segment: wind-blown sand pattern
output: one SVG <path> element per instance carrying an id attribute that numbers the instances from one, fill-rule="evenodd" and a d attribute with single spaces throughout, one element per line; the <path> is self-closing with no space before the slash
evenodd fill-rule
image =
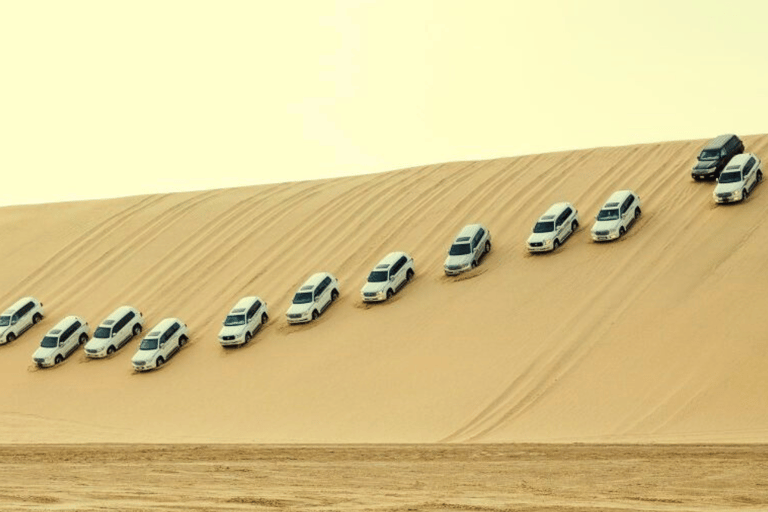
<path id="1" fill-rule="evenodd" d="M 0 308 L 27 294 L 45 302 L 46 319 L 11 344 L 0 346 L 0 443 L 139 442 L 380 443 L 403 442 L 765 442 L 768 438 L 768 333 L 765 293 L 768 283 L 768 195 L 761 185 L 743 205 L 715 206 L 710 183 L 692 182 L 689 170 L 704 141 L 688 141 L 435 165 L 367 176 L 243 188 L 0 209 Z M 37 370 L 30 359 L 43 334 L 67 313 L 83 316 L 93 327 L 122 303 L 141 308 L 150 327 L 166 316 L 178 316 L 190 326 L 190 343 L 159 371 L 134 375 L 130 364 L 138 339 L 107 360 L 89 361 L 81 351 L 56 368 Z M 358 293 L 371 267 L 388 251 L 405 250 L 415 258 L 417 277 L 387 305 L 363 306 Z M 590 242 L 591 219 L 612 190 L 633 188 L 643 199 L 643 217 L 624 239 L 607 245 Z M 580 210 L 582 228 L 555 254 L 530 256 L 524 243 L 536 218 L 554 201 L 569 200 Z M 315 324 L 288 327 L 283 316 L 298 285 L 315 271 L 329 271 L 339 278 L 342 296 Z M 215 338 L 224 315 L 241 296 L 257 293 L 269 303 L 271 320 L 246 348 L 225 351 Z M 442 263 L 453 234 L 469 222 L 483 222 L 493 231 L 493 251 L 475 272 L 453 280 L 442 275 Z M 767 156 L 768 135 L 743 137 L 748 151 Z"/>

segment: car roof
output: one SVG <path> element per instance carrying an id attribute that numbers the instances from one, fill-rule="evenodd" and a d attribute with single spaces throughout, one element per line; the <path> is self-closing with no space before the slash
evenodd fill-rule
<path id="1" fill-rule="evenodd" d="M 554 217 L 558 215 L 567 208 L 571 206 L 569 202 L 558 202 L 553 204 L 552 204 L 540 218 L 540 219 L 545 220 L 550 220 L 544 218 L 550 216 Z"/>
<path id="2" fill-rule="evenodd" d="M 613 193 L 611 195 L 605 203 L 604 206 L 608 207 L 609 203 L 620 203 L 624 201 L 627 197 L 627 196 L 631 194 L 637 196 L 632 190 L 627 189 L 625 190 L 620 190 Z"/>
<path id="3" fill-rule="evenodd" d="M 329 273 L 325 272 L 318 272 L 309 277 L 304 283 L 301 288 L 302 289 L 309 287 L 313 288 L 320 284 L 321 281 L 326 277 L 333 277 Z"/>
<path id="4" fill-rule="evenodd" d="M 707 143 L 702 149 L 703 150 L 716 149 L 720 149 L 732 138 L 737 136 L 734 134 L 724 134 L 716 137 Z"/>
<path id="5" fill-rule="evenodd" d="M 39 304 L 39 303 L 34 297 L 28 296 L 22 298 L 18 300 L 12 305 L 3 312 L 2 315 L 11 315 L 31 300 Z"/>
<path id="6" fill-rule="evenodd" d="M 398 261 L 402 256 L 407 256 L 405 252 L 400 251 L 396 251 L 388 254 L 383 258 L 378 263 L 375 268 L 386 268 L 392 265 Z"/>
<path id="7" fill-rule="evenodd" d="M 243 310 L 247 310 L 252 305 L 253 305 L 256 300 L 261 300 L 256 296 L 249 296 L 241 298 L 230 310 L 230 314 L 236 312 L 234 311 L 239 309 Z"/>
<path id="8" fill-rule="evenodd" d="M 79 322 L 84 323 L 82 319 L 74 315 L 70 315 L 65 317 L 56 324 L 49 332 L 50 332 L 56 329 L 64 330 L 76 321 L 81 321 Z"/>
<path id="9" fill-rule="evenodd" d="M 157 324 L 150 330 L 150 334 L 155 331 L 164 331 L 174 323 L 177 322 L 182 325 L 182 322 L 177 318 L 173 317 L 169 317 L 162 320 Z"/>
<path id="10" fill-rule="evenodd" d="M 736 165 L 740 167 L 744 166 L 748 161 L 748 160 L 754 156 L 753 154 L 749 153 L 744 153 L 742 154 L 738 154 L 731 158 L 727 165 L 727 166 Z"/>
<path id="11" fill-rule="evenodd" d="M 135 310 L 130 306 L 123 305 L 119 307 L 103 320 L 101 324 L 107 324 L 107 321 L 112 321 L 112 323 L 120 319 L 129 311 Z"/>
<path id="12" fill-rule="evenodd" d="M 487 230 L 483 225 L 478 223 L 479 224 L 471 224 L 464 226 L 461 230 L 456 236 L 456 240 L 463 237 L 472 237 L 478 230 L 482 228 Z"/>

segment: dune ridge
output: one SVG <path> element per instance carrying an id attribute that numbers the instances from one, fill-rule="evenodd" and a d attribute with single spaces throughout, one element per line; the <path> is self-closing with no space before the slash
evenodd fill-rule
<path id="1" fill-rule="evenodd" d="M 259 442 L 270 443 L 552 442 L 764 442 L 768 440 L 766 316 L 763 295 L 768 275 L 762 268 L 768 254 L 768 197 L 761 184 L 744 204 L 716 206 L 711 199 L 713 184 L 693 182 L 688 171 L 704 140 L 563 152 L 474 162 L 454 162 L 349 178 L 103 200 L 1 208 L 0 308 L 27 294 L 45 302 L 46 319 L 11 344 L 0 346 L 0 442 Z M 66 314 L 82 315 L 93 327 L 121 303 L 141 308 L 150 327 L 166 316 L 179 316 L 190 326 L 191 342 L 160 371 L 134 375 L 129 361 L 138 344 L 136 339 L 108 360 L 90 361 L 80 351 L 57 368 L 37 370 L 30 358 L 45 331 Z M 592 218 L 609 193 L 631 187 L 643 198 L 643 217 L 624 239 L 610 244 L 593 244 L 588 236 Z M 359 291 L 370 268 L 388 251 L 405 250 L 415 258 L 416 278 L 387 304 L 368 306 L 360 303 Z M 313 272 L 330 271 L 340 280 L 341 299 L 313 325 L 287 326 L 283 315 L 297 286 Z M 556 254 L 530 256 L 523 245 L 535 220 L 552 202 L 572 201 L 581 213 L 581 227 Z M 246 348 L 224 351 L 215 339 L 222 319 L 240 296 L 258 294 L 268 302 L 271 320 Z M 451 238 L 464 224 L 483 221 L 493 234 L 493 250 L 477 270 L 455 280 L 442 275 L 442 261 Z M 748 152 L 767 155 L 768 134 L 743 137 Z"/>

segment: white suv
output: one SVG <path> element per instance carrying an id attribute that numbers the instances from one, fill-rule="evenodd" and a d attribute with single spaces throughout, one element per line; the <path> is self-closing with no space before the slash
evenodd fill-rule
<path id="1" fill-rule="evenodd" d="M 249 342 L 252 337 L 268 320 L 267 304 L 257 296 L 251 296 L 240 299 L 230 311 L 224 321 L 223 326 L 218 335 L 218 338 L 222 346 L 226 346 L 241 345 Z"/>
<path id="2" fill-rule="evenodd" d="M 532 229 L 532 233 L 527 240 L 527 244 L 529 252 L 539 252 L 554 251 L 571 235 L 575 232 L 579 225 L 578 218 L 578 212 L 569 202 L 560 202 L 552 205 L 538 220 Z"/>
<path id="3" fill-rule="evenodd" d="M 361 288 L 362 301 L 369 302 L 383 301 L 389 298 L 413 278 L 415 272 L 413 259 L 404 252 L 392 252 L 383 258 L 375 267 L 369 275 L 366 284 Z"/>
<path id="4" fill-rule="evenodd" d="M 33 325 L 39 322 L 43 317 L 43 304 L 33 297 L 24 297 L 15 303 L 0 315 L 0 344 L 9 343 L 13 341 Z"/>
<path id="5" fill-rule="evenodd" d="M 748 196 L 757 185 L 762 180 L 763 176 L 761 166 L 761 161 L 756 155 L 749 153 L 743 153 L 733 157 L 721 173 L 718 179 L 718 183 L 713 193 L 714 200 L 718 203 L 726 203 L 746 200 Z"/>
<path id="6" fill-rule="evenodd" d="M 39 367 L 48 367 L 60 363 L 71 354 L 82 344 L 88 340 L 89 332 L 89 326 L 83 319 L 77 316 L 67 316 L 57 324 L 45 335 L 41 341 L 40 346 L 33 354 L 33 361 Z"/>
<path id="7" fill-rule="evenodd" d="M 338 282 L 336 278 L 327 272 L 321 272 L 313 275 L 302 285 L 294 296 L 292 304 L 289 308 L 286 313 L 287 320 L 289 324 L 305 323 L 315 319 L 338 298 L 339 294 Z"/>
<path id="8" fill-rule="evenodd" d="M 142 341 L 138 350 L 131 360 L 133 366 L 136 371 L 143 371 L 153 369 L 161 366 L 187 342 L 188 338 L 187 334 L 188 330 L 186 324 L 176 318 L 166 318 L 159 322 Z"/>
<path id="9" fill-rule="evenodd" d="M 491 235 L 488 229 L 481 224 L 472 224 L 464 227 L 456 236 L 453 243 L 448 251 L 448 255 L 444 263 L 444 270 L 447 275 L 451 276 L 456 275 L 476 267 L 479 263 L 480 259 L 491 250 Z"/>
<path id="10" fill-rule="evenodd" d="M 624 235 L 629 228 L 641 215 L 641 204 L 639 196 L 630 190 L 622 190 L 613 193 L 596 216 L 596 220 L 591 231 L 591 236 L 594 241 L 607 241 L 616 239 Z"/>
<path id="11" fill-rule="evenodd" d="M 93 358 L 103 358 L 114 353 L 131 339 L 141 333 L 144 321 L 142 313 L 131 306 L 121 306 L 109 315 L 95 330 L 92 338 L 84 347 L 86 356 Z"/>

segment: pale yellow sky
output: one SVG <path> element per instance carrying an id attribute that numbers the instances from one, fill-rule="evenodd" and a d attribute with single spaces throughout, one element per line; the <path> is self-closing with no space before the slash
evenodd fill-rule
<path id="1" fill-rule="evenodd" d="M 750 134 L 768 132 L 768 91 L 768 1 L 450 1 L 130 1 L 0 1 L 0 39 L 3 73 L 0 101 L 0 166 L 3 170 L 0 205 L 226 187 L 367 173 L 453 160 L 480 159 L 580 148 L 708 137 L 727 132 Z"/>

